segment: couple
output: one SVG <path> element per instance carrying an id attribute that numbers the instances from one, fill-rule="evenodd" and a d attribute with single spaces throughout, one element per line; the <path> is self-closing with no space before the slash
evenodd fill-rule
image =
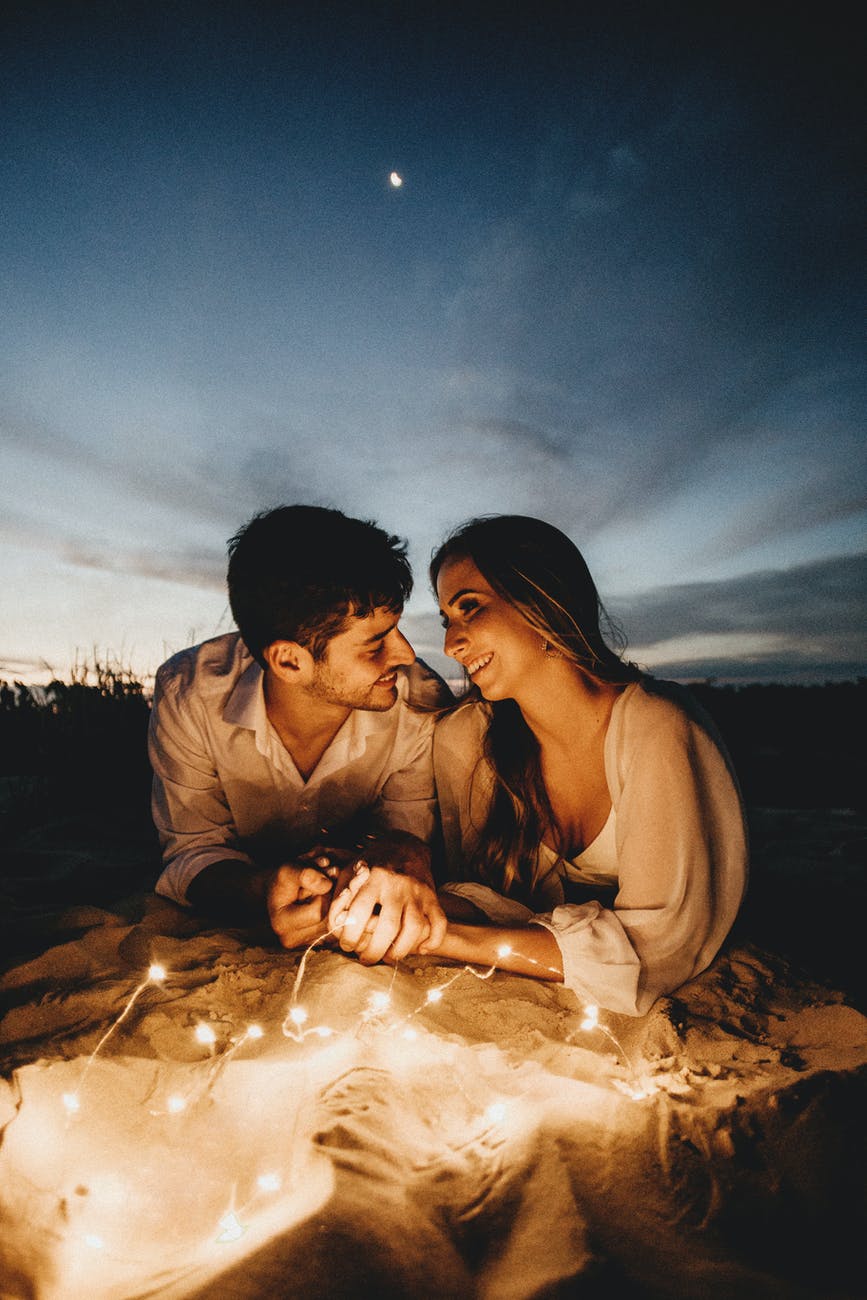
<path id="1" fill-rule="evenodd" d="M 150 731 L 154 815 L 166 865 L 155 888 L 177 902 L 240 924 L 265 915 L 282 946 L 296 949 L 330 933 L 367 964 L 423 952 L 563 982 L 583 1000 L 634 1016 L 709 965 L 731 927 L 745 891 L 747 856 L 743 813 L 735 779 L 713 726 L 681 688 L 649 678 L 610 649 L 601 635 L 599 597 L 581 554 L 565 534 L 537 519 L 503 515 L 472 521 L 448 537 L 430 564 L 450 655 L 464 668 L 473 686 L 460 704 L 416 656 L 397 625 L 413 583 L 403 544 L 374 525 L 319 507 L 287 506 L 257 516 L 229 542 L 228 589 L 238 630 L 175 655 L 158 671 Z M 432 865 L 430 845 L 440 842 L 443 860 Z"/>

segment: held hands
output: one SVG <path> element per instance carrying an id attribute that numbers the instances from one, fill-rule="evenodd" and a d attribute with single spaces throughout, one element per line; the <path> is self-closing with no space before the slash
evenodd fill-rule
<path id="1" fill-rule="evenodd" d="M 397 961 L 411 953 L 437 948 L 444 938 L 447 923 L 432 886 L 424 880 L 359 861 L 348 877 L 342 875 L 328 913 L 328 927 L 338 933 L 340 946 L 344 951 L 355 952 L 363 964 L 374 964 L 384 959 L 389 962 Z"/>
<path id="2" fill-rule="evenodd" d="M 363 964 L 399 960 L 413 952 L 433 951 L 444 941 L 447 923 L 430 877 L 428 849 L 411 835 L 384 837 L 368 845 L 362 861 L 352 851 L 320 845 L 274 871 L 266 889 L 266 903 L 271 926 L 284 949 L 304 947 L 333 932 L 343 951 L 356 953 Z"/>

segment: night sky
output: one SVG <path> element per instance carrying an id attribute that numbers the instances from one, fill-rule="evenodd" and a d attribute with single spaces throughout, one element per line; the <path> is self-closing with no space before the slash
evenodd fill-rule
<path id="1" fill-rule="evenodd" d="M 356 5 L 135 3 L 41 4 L 3 3 L 0 81 L 0 559 L 3 575 L 0 677 L 44 680 L 97 649 L 147 675 L 169 652 L 232 627 L 224 593 L 225 541 L 256 510 L 293 500 L 338 506 L 408 537 L 418 585 L 404 625 L 420 654 L 443 667 L 425 568 L 432 548 L 465 517 L 490 511 L 537 514 L 565 529 L 581 548 L 635 658 L 665 676 L 791 681 L 848 678 L 867 671 L 863 591 L 867 588 L 863 229 L 863 76 L 859 46 L 842 6 L 722 5 Z"/>

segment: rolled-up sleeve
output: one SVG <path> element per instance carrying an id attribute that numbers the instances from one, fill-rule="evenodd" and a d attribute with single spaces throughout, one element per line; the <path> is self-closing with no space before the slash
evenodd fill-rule
<path id="1" fill-rule="evenodd" d="M 177 680 L 157 674 L 149 731 L 149 754 L 153 770 L 152 813 L 163 855 L 164 869 L 155 886 L 156 892 L 187 906 L 186 892 L 195 875 L 214 862 L 231 859 L 250 864 L 251 858 L 238 847 L 238 836 L 219 776 L 193 711 L 179 705 Z"/>
<path id="2" fill-rule="evenodd" d="M 722 751 L 708 733 L 671 702 L 659 699 L 644 709 L 636 726 L 622 726 L 606 751 L 606 772 L 616 811 L 618 890 L 612 911 L 594 902 L 562 906 L 534 920 L 552 932 L 561 950 L 565 982 L 578 996 L 616 1012 L 643 1016 L 658 996 L 669 993 L 710 965 L 733 923 L 745 891 L 747 872 L 747 842 L 740 796 Z"/>

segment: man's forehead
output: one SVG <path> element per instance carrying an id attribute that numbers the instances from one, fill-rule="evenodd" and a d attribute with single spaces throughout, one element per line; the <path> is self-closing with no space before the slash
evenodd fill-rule
<path id="1" fill-rule="evenodd" d="M 347 644 L 362 644 L 379 639 L 397 624 L 402 614 L 402 607 L 395 609 L 380 606 L 375 608 L 370 614 L 357 615 L 351 608 L 344 622 L 343 627 L 333 640 L 339 638 Z"/>

